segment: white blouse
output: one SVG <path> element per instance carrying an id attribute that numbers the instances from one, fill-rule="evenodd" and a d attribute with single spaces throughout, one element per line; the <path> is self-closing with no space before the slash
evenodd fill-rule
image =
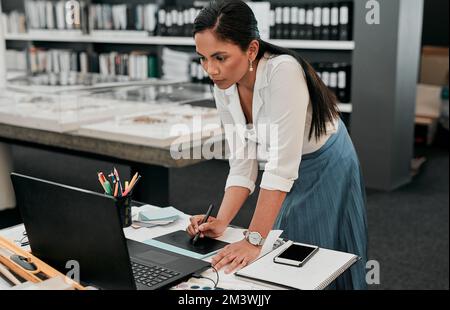
<path id="1" fill-rule="evenodd" d="M 236 186 L 248 188 L 253 193 L 258 172 L 258 161 L 262 166 L 264 171 L 260 187 L 269 190 L 277 190 L 285 192 L 290 192 L 294 182 L 297 178 L 302 155 L 317 151 L 323 146 L 331 135 L 337 131 L 338 122 L 327 124 L 327 134 L 322 136 L 318 141 L 313 137 L 308 140 L 312 117 L 312 111 L 309 94 L 303 70 L 301 66 L 295 58 L 289 55 L 271 56 L 267 54 L 260 59 L 257 67 L 256 78 L 253 95 L 252 111 L 253 125 L 247 125 L 245 116 L 242 109 L 236 84 L 225 90 L 214 87 L 214 95 L 219 115 L 225 130 L 225 134 L 230 151 L 229 165 L 230 169 L 225 188 Z"/>

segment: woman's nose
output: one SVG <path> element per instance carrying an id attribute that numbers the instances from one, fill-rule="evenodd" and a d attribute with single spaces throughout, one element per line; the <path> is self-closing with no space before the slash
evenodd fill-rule
<path id="1" fill-rule="evenodd" d="M 219 72 L 218 68 L 216 66 L 209 64 L 205 64 L 204 68 L 206 72 L 207 72 L 209 76 L 217 76 Z"/>

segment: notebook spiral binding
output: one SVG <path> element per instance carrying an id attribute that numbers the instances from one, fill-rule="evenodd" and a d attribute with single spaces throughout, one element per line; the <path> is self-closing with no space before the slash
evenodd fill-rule
<path id="1" fill-rule="evenodd" d="M 351 260 L 348 262 L 334 273 L 325 281 L 320 284 L 315 290 L 323 290 L 327 287 L 335 280 L 344 272 L 357 261 L 361 258 L 359 257 L 355 259 L 357 260 Z"/>

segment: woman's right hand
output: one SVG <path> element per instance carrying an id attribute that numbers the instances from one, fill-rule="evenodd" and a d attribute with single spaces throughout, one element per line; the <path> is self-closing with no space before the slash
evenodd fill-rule
<path id="1" fill-rule="evenodd" d="M 221 220 L 211 216 L 208 219 L 207 223 L 201 224 L 203 220 L 205 215 L 195 215 L 190 218 L 190 224 L 186 230 L 191 237 L 195 236 L 200 230 L 200 239 L 206 236 L 211 238 L 215 238 L 220 237 L 227 228 L 228 224 Z"/>

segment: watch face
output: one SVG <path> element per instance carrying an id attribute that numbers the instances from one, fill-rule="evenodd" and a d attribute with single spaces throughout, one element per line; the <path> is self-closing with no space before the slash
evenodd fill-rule
<path id="1" fill-rule="evenodd" d="M 260 243 L 261 237 L 258 233 L 253 233 L 255 232 L 251 233 L 250 233 L 249 237 L 249 241 L 251 244 L 258 245 Z"/>

